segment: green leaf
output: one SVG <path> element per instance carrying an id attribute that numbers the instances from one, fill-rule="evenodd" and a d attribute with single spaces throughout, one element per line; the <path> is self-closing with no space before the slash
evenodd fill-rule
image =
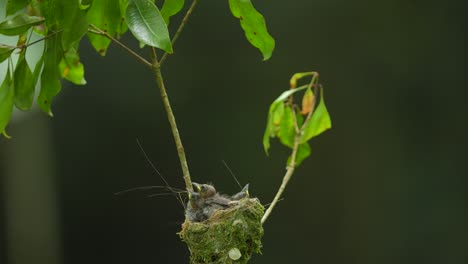
<path id="1" fill-rule="evenodd" d="M 146 0 L 130 0 L 126 12 L 126 18 L 128 26 L 133 35 L 141 42 L 150 46 L 159 48 L 169 53 L 173 52 L 168 30 L 167 26 L 157 7 L 156 7 L 152 1 Z"/>
<path id="2" fill-rule="evenodd" d="M 44 22 L 44 18 L 33 16 L 29 16 L 25 14 L 19 14 L 8 20 L 4 21 L 0 23 L 0 34 L 11 36 L 19 35 L 23 33 L 29 29 L 31 27 L 40 24 Z"/>
<path id="3" fill-rule="evenodd" d="M 84 36 L 88 29 L 88 23 L 85 11 L 80 8 L 78 1 L 63 1 L 63 11 L 65 15 L 62 22 L 62 26 L 63 30 L 62 35 L 62 45 L 64 50 L 67 50 L 75 44 L 79 42 L 82 37 Z"/>
<path id="4" fill-rule="evenodd" d="M 255 9 L 250 0 L 229 0 L 230 9 L 233 15 L 237 18 L 239 18 L 241 26 L 245 33 L 246 37 L 251 44 L 262 52 L 264 60 L 268 60 L 271 56 L 275 46 L 275 41 L 272 37 L 268 32 L 265 21 L 264 17 Z"/>
<path id="5" fill-rule="evenodd" d="M 274 131 L 273 116 L 271 113 L 271 108 L 270 106 L 270 111 L 267 118 L 267 124 L 263 137 L 263 144 L 264 150 L 267 156 L 269 155 L 270 141 L 270 137 L 274 136 Z"/>
<path id="6" fill-rule="evenodd" d="M 163 5 L 161 9 L 161 14 L 166 24 L 169 25 L 169 21 L 170 17 L 178 13 L 183 8 L 184 4 L 184 0 L 165 0 Z"/>
<path id="7" fill-rule="evenodd" d="M 306 85 L 293 89 L 288 90 L 284 92 L 276 99 L 275 99 L 274 103 L 276 102 L 280 102 L 285 100 L 290 96 L 295 93 L 305 89 L 309 86 Z"/>
<path id="8" fill-rule="evenodd" d="M 280 123 L 283 116 L 285 107 L 284 106 L 284 102 L 282 101 L 275 103 L 273 109 L 272 108 L 273 120 L 273 124 L 276 126 L 278 126 Z"/>
<path id="9" fill-rule="evenodd" d="M 284 92 L 270 105 L 269 111 L 267 119 L 267 125 L 264 133 L 263 140 L 263 144 L 266 155 L 269 155 L 268 151 L 270 147 L 270 138 L 275 137 L 278 126 L 282 116 L 282 111 L 284 111 L 284 101 L 291 95 L 299 91 L 306 89 L 307 85 L 295 89 L 291 89 Z M 274 124 L 276 120 L 277 124 Z M 283 107 L 283 109 L 280 108 Z"/>
<path id="10" fill-rule="evenodd" d="M 11 77 L 10 71 L 9 67 L 7 73 L 3 82 L 0 86 L 0 131 L 5 137 L 9 138 L 5 131 L 5 129 L 10 120 L 13 108 L 14 98 L 14 94 L 13 83 Z"/>
<path id="11" fill-rule="evenodd" d="M 30 109 L 32 105 L 33 101 L 35 84 L 36 84 L 33 79 L 33 74 L 25 58 L 26 50 L 23 50 L 20 55 L 13 75 L 14 83 L 15 98 L 14 102 L 17 108 L 24 111 Z"/>
<path id="12" fill-rule="evenodd" d="M 2 46 L 0 46 L 0 63 L 4 61 L 8 58 L 9 58 L 11 54 L 15 49 L 14 47 Z"/>
<path id="13" fill-rule="evenodd" d="M 51 116 L 53 116 L 51 108 L 52 99 L 60 92 L 61 88 L 59 68 L 58 66 L 61 59 L 62 52 L 61 48 L 60 33 L 54 36 L 45 40 L 46 49 L 44 55 L 44 67 L 41 76 L 41 88 L 40 93 L 38 97 L 38 104 L 42 111 L 46 113 Z"/>
<path id="14" fill-rule="evenodd" d="M 9 16 L 14 14 L 18 11 L 26 7 L 31 1 L 32 0 L 7 0 L 6 7 L 6 16 Z"/>
<path id="15" fill-rule="evenodd" d="M 121 11 L 120 4 L 123 1 L 111 0 L 100 0 L 98 1 L 94 1 L 90 7 L 87 12 L 87 17 L 88 23 L 93 25 L 112 36 L 123 34 L 125 30 L 122 25 L 124 22 L 124 17 Z M 111 41 L 104 36 L 98 35 L 92 33 L 88 33 L 89 39 L 92 45 L 100 55 L 105 56 L 108 47 Z"/>
<path id="16" fill-rule="evenodd" d="M 295 163 L 295 167 L 299 166 L 302 162 L 304 160 L 311 154 L 311 150 L 309 144 L 307 143 L 303 143 L 299 145 L 298 148 L 296 155 Z M 290 156 L 287 161 L 287 166 L 289 166 L 291 162 L 291 156 Z"/>
<path id="17" fill-rule="evenodd" d="M 332 126 L 331 119 L 325 104 L 323 93 L 323 89 L 321 89 L 320 96 L 320 101 L 311 118 L 306 125 L 300 142 L 302 143 L 306 142 L 312 138 L 317 136 L 323 132 L 331 128 Z"/>
<path id="18" fill-rule="evenodd" d="M 59 65 L 60 72 L 62 77 L 77 85 L 83 85 L 87 83 L 84 77 L 84 67 L 80 60 L 79 56 L 75 48 L 70 48 L 65 54 L 61 61 Z"/>
<path id="19" fill-rule="evenodd" d="M 79 8 L 82 10 L 86 10 L 90 8 L 92 4 L 93 0 L 79 0 Z"/>
<path id="20" fill-rule="evenodd" d="M 279 125 L 279 130 L 277 136 L 283 144 L 291 148 L 293 147 L 296 134 L 294 122 L 294 118 L 293 116 L 294 114 L 291 108 L 291 106 L 287 106 L 284 110 L 284 113 L 280 124 Z"/>

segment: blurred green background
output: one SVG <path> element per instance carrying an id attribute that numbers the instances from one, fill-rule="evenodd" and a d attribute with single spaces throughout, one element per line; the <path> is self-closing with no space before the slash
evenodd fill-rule
<path id="1" fill-rule="evenodd" d="M 468 233 L 466 153 L 466 99 L 468 95 L 466 80 L 466 1 L 372 0 L 341 1 L 331 0 L 257 1 L 253 2 L 264 15 L 277 44 L 271 61 L 262 62 L 260 53 L 247 43 L 237 21 L 229 12 L 227 1 L 201 1 L 163 71 L 189 161 L 193 181 L 212 182 L 224 193 L 235 193 L 239 188 L 221 161 L 225 160 L 242 184 L 251 183 L 251 193 L 267 204 L 275 194 L 284 173 L 288 151 L 278 144 L 273 145 L 270 158 L 265 156 L 261 143 L 269 103 L 288 87 L 288 80 L 294 72 L 319 70 L 334 128 L 312 141 L 312 156 L 299 167 L 280 203 L 265 225 L 263 255 L 254 256 L 252 263 L 354 263 L 359 264 L 430 263 L 457 264 L 468 263 Z M 53 104 L 54 119 L 37 112 L 17 113 L 8 129 L 13 140 L 0 139 L 0 263 L 16 264 L 147 263 L 188 263 L 188 251 L 176 235 L 184 218 L 182 206 L 171 196 L 148 197 L 144 191 L 115 196 L 115 192 L 139 186 L 164 184 L 144 158 L 135 141 L 139 139 L 151 159 L 173 187 L 184 188 L 181 172 L 172 137 L 152 74 L 121 49 L 112 44 L 107 57 L 101 58 L 85 40 L 81 45 L 81 56 L 86 68 L 87 86 L 79 87 L 64 82 L 63 91 Z M 138 44 L 128 35 L 122 41 L 137 49 Z"/>

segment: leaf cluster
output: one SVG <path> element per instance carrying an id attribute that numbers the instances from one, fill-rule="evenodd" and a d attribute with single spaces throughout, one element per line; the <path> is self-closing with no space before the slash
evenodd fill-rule
<path id="1" fill-rule="evenodd" d="M 24 111 L 31 109 L 34 100 L 36 83 L 40 82 L 40 91 L 38 92 L 37 103 L 42 111 L 52 116 L 51 104 L 54 98 L 61 90 L 61 79 L 65 79 L 77 85 L 86 85 L 84 66 L 81 62 L 79 54 L 79 43 L 86 35 L 96 51 L 103 56 L 106 55 L 109 45 L 129 30 L 140 43 L 140 47 L 148 46 L 162 50 L 166 55 L 173 52 L 173 45 L 168 28 L 171 17 L 179 13 L 185 5 L 185 0 L 165 0 L 161 7 L 156 6 L 153 0 L 7 0 L 6 5 L 6 19 L 0 22 L 0 35 L 16 36 L 18 41 L 16 46 L 0 44 L 0 63 L 8 61 L 8 70 L 5 78 L 0 83 L 0 133 L 8 137 L 5 131 L 14 107 Z M 255 9 L 250 0 L 228 0 L 232 14 L 239 20 L 249 42 L 263 53 L 264 60 L 269 58 L 274 48 L 274 40 L 268 33 L 263 16 Z M 44 49 L 40 59 L 33 69 L 28 61 L 26 55 L 28 47 L 41 41 L 44 41 Z M 19 59 L 15 62 L 10 58 L 15 49 L 19 54 Z M 41 36 L 39 41 L 32 41 L 33 34 Z M 179 33 L 186 21 L 183 19 L 176 35 Z M 146 60 L 138 58 L 148 66 L 152 66 Z M 136 57 L 136 53 L 128 49 Z M 199 0 L 193 0 L 193 5 Z"/>
<path id="2" fill-rule="evenodd" d="M 330 116 L 326 107 L 324 99 L 323 89 L 319 82 L 319 75 L 315 72 L 305 72 L 303 73 L 297 73 L 293 75 L 290 81 L 290 89 L 284 92 L 270 105 L 265 132 L 264 131 L 263 142 L 264 149 L 267 155 L 269 154 L 270 142 L 271 138 L 278 138 L 282 144 L 293 150 L 293 154 L 289 158 L 287 162 L 288 166 L 297 166 L 312 153 L 308 142 L 313 138 L 330 129 L 332 125 Z M 294 103 L 293 95 L 301 91 L 305 91 L 302 97 L 302 102 L 301 107 Z M 300 87 L 296 87 L 298 80 L 308 76 L 312 76 L 309 84 Z"/>

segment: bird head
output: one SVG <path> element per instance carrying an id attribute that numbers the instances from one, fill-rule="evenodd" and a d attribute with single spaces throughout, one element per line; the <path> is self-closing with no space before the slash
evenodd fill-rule
<path id="1" fill-rule="evenodd" d="M 216 190 L 213 185 L 207 184 L 200 184 L 193 182 L 193 185 L 200 195 L 202 199 L 205 199 L 213 196 L 216 194 Z"/>
<path id="2" fill-rule="evenodd" d="M 192 207 L 192 208 L 196 208 L 200 207 L 201 203 L 201 198 L 199 193 L 195 192 L 188 191 L 189 201 Z"/>

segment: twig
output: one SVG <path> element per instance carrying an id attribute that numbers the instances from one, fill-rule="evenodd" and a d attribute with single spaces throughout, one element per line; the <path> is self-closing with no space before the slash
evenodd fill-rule
<path id="1" fill-rule="evenodd" d="M 291 156 L 291 159 L 290 163 L 287 168 L 286 174 L 284 175 L 282 183 L 278 190 L 276 195 L 273 200 L 271 204 L 266 211 L 261 220 L 261 224 L 265 224 L 264 223 L 267 219 L 273 210 L 280 199 L 280 198 L 293 174 L 295 169 L 295 162 L 298 148 L 300 139 L 300 133 L 296 133 L 295 139 Z"/>
<path id="2" fill-rule="evenodd" d="M 21 50 L 28 47 L 38 43 L 54 36 L 59 33 L 63 31 L 64 30 L 59 30 L 54 32 L 44 37 L 29 43 L 20 45 L 19 46 L 15 46 L 3 44 L 0 44 L 0 46 L 5 47 L 13 48 L 15 49 L 19 49 Z"/>
<path id="3" fill-rule="evenodd" d="M 161 71 L 161 66 L 158 60 L 156 52 L 154 47 L 151 47 L 152 67 L 160 92 L 164 107 L 166 111 L 171 128 L 177 149 L 183 173 L 183 177 L 185 182 L 186 188 L 189 191 L 193 191 L 192 183 L 185 153 L 175 119 L 166 90 L 164 82 Z"/>
<path id="4" fill-rule="evenodd" d="M 172 45 L 173 47 L 175 43 L 179 37 L 187 22 L 190 16 L 198 2 L 198 0 L 193 0 L 193 1 L 190 7 L 186 13 L 179 26 L 173 38 L 172 39 Z M 161 65 L 163 64 L 166 59 L 169 53 L 165 52 L 162 57 L 159 63 Z"/>
<path id="5" fill-rule="evenodd" d="M 301 128 L 298 127 L 298 123 L 296 117 L 296 113 L 293 104 L 292 107 L 294 124 L 296 133 L 293 147 L 292 151 L 290 164 L 288 165 L 286 173 L 283 178 L 282 183 L 277 192 L 271 204 L 266 211 L 261 220 L 262 225 L 266 221 L 269 216 L 280 199 L 286 187 L 294 172 L 295 168 L 296 157 L 301 137 L 307 125 L 310 120 L 312 115 L 315 110 L 315 106 L 317 101 L 316 99 L 312 104 L 312 108 L 308 114 Z M 311 81 L 308 86 L 311 88 L 317 83 L 318 86 L 318 79 L 319 75 L 315 72 L 309 75 L 313 76 Z M 314 96 L 317 97 L 317 89 L 314 89 Z M 291 103 L 291 96 L 289 100 Z"/>
<path id="6" fill-rule="evenodd" d="M 117 44 L 123 48 L 133 56 L 148 67 L 152 67 L 152 64 L 138 54 L 127 46 L 106 32 L 101 30 L 94 25 L 91 24 L 90 27 L 94 28 L 93 29 L 89 29 L 88 32 L 106 37 Z"/>

